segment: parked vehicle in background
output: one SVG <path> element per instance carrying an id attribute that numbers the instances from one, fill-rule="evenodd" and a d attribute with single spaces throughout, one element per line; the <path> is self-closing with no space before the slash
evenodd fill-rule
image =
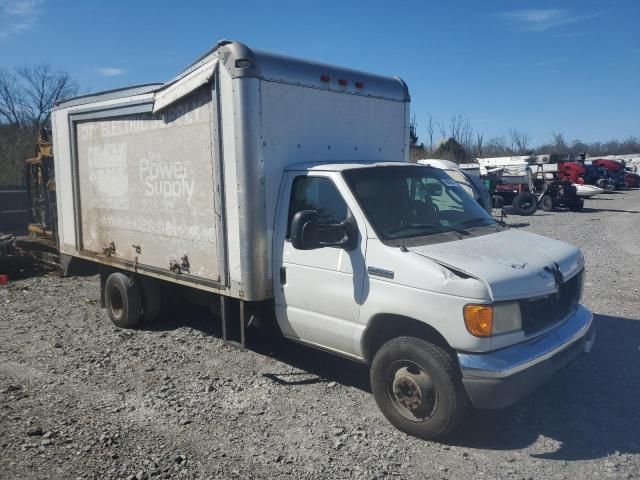
<path id="1" fill-rule="evenodd" d="M 241 43 L 222 41 L 172 81 L 85 96 L 62 102 L 53 112 L 60 247 L 66 272 L 82 271 L 100 273 L 102 302 L 116 327 L 130 327 L 164 313 L 169 292 L 180 293 L 221 313 L 223 339 L 244 344 L 246 329 L 275 321 L 278 331 L 288 339 L 368 364 L 373 395 L 384 416 L 400 430 L 422 438 L 435 438 L 452 430 L 462 419 L 469 403 L 480 408 L 502 408 L 525 396 L 594 343 L 593 314 L 580 303 L 584 274 L 584 257 L 577 247 L 546 237 L 504 228 L 441 169 L 409 163 L 409 93 L 401 80 L 250 49 Z"/>
<path id="2" fill-rule="evenodd" d="M 27 190 L 29 205 L 30 222 L 28 229 L 30 235 L 45 240 L 51 240 L 54 247 L 57 236 L 56 185 L 55 180 L 51 133 L 48 128 L 42 127 L 39 133 L 34 157 L 25 160 L 23 173 Z"/>
<path id="3" fill-rule="evenodd" d="M 538 208 L 538 202 L 536 197 L 533 192 L 533 188 L 530 168 L 525 165 L 523 169 L 518 166 L 504 166 L 490 169 L 484 178 L 485 184 L 491 195 L 493 206 L 495 208 L 502 208 L 505 206 L 511 206 L 514 214 L 526 216 L 533 215 Z"/>
<path id="4" fill-rule="evenodd" d="M 625 187 L 628 188 L 636 188 L 640 187 L 640 175 L 634 172 L 629 170 L 625 170 L 624 176 L 625 182 Z"/>
<path id="5" fill-rule="evenodd" d="M 587 165 L 592 165 L 596 170 L 596 174 L 597 178 L 596 185 L 599 186 L 597 182 L 604 178 L 609 185 L 612 183 L 616 189 L 626 188 L 627 185 L 625 177 L 624 163 L 615 160 L 601 159 L 591 159 L 584 163 Z"/>
<path id="6" fill-rule="evenodd" d="M 557 165 L 558 174 L 560 179 L 570 181 L 576 189 L 577 197 L 588 198 L 596 196 L 604 192 L 604 189 L 591 185 L 587 185 L 585 182 L 585 178 L 586 170 L 583 162 L 559 162 Z"/>
<path id="7" fill-rule="evenodd" d="M 592 198 L 597 196 L 603 193 L 604 189 L 597 187 L 593 185 L 581 184 L 572 184 L 576 189 L 576 193 L 578 197 L 585 198 Z"/>
<path id="8" fill-rule="evenodd" d="M 607 169 L 603 167 L 599 167 L 585 162 L 584 166 L 585 170 L 585 183 L 596 186 L 606 191 L 614 191 L 616 188 L 616 182 L 612 178 Z"/>
<path id="9" fill-rule="evenodd" d="M 421 159 L 416 162 L 423 165 L 428 165 L 443 170 L 454 180 L 486 210 L 491 216 L 492 212 L 492 206 L 491 195 L 480 177 L 462 169 L 452 161 L 439 159 Z"/>
<path id="10" fill-rule="evenodd" d="M 561 180 L 558 172 L 545 171 L 540 167 L 533 175 L 533 179 L 534 191 L 538 198 L 538 202 L 540 206 L 544 211 L 549 212 L 554 210 L 558 207 L 566 207 L 573 211 L 582 211 L 584 204 L 584 200 L 578 197 L 576 187 L 572 185 L 572 182 L 568 180 Z"/>
<path id="11" fill-rule="evenodd" d="M 557 165 L 557 169 L 558 175 L 561 180 L 567 180 L 574 184 L 585 184 L 585 178 L 584 178 L 586 171 L 583 162 L 559 162 Z"/>

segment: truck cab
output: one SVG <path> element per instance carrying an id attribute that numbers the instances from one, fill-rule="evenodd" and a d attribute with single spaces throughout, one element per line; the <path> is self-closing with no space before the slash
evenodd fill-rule
<path id="1" fill-rule="evenodd" d="M 292 166 L 285 171 L 278 198 L 273 247 L 274 292 L 278 325 L 287 338 L 336 353 L 371 365 L 371 384 L 377 404 L 393 425 L 411 434 L 427 438 L 442 435 L 458 423 L 468 401 L 479 408 L 501 408 L 519 400 L 593 343 L 592 313 L 579 304 L 583 281 L 584 259 L 578 248 L 548 238 L 502 227 L 450 177 L 437 168 L 414 164 L 352 162 Z"/>

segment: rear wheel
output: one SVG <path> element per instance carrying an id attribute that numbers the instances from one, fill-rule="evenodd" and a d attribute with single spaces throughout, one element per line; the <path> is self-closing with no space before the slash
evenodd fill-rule
<path id="1" fill-rule="evenodd" d="M 548 194 L 544 194 L 546 195 L 543 195 L 540 201 L 541 208 L 546 212 L 550 212 L 554 210 L 555 204 L 555 203 L 552 196 Z"/>
<path id="2" fill-rule="evenodd" d="M 121 328 L 130 328 L 138 324 L 141 318 L 142 308 L 140 290 L 137 283 L 123 273 L 113 273 L 106 279 L 104 295 L 105 303 L 109 317 L 114 324 Z"/>
<path id="3" fill-rule="evenodd" d="M 412 337 L 398 337 L 387 342 L 378 350 L 371 365 L 370 376 L 372 389 L 375 401 L 383 414 L 392 425 L 410 435 L 426 439 L 433 439 L 444 435 L 453 429 L 460 423 L 468 402 L 456 363 L 450 354 L 440 347 L 420 339 Z"/>
<path id="4" fill-rule="evenodd" d="M 525 216 L 529 216 L 534 214 L 538 207 L 536 197 L 531 193 L 527 192 L 523 192 L 518 194 L 514 197 L 512 202 L 513 208 L 514 213 Z"/>

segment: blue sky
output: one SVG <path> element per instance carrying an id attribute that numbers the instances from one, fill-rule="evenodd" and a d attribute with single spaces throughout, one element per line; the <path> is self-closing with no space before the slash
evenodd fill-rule
<path id="1" fill-rule="evenodd" d="M 580 1 L 414 1 L 242 1 L 46 0 L 0 0 L 0 68 L 45 62 L 72 73 L 84 91 L 95 91 L 140 83 L 167 81 L 220 38 L 240 40 L 254 47 L 379 73 L 399 76 L 407 81 L 412 95 L 412 110 L 418 120 L 418 133 L 424 141 L 427 114 L 444 123 L 457 113 L 468 117 L 476 130 L 484 132 L 485 139 L 506 134 L 511 127 L 529 133 L 535 145 L 549 140 L 551 132 L 563 133 L 568 140 L 596 141 L 640 135 L 640 0 Z"/>

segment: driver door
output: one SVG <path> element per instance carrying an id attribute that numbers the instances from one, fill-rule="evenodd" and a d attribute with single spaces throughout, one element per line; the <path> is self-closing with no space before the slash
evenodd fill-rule
<path id="1" fill-rule="evenodd" d="M 364 260 L 366 236 L 358 233 L 357 247 L 351 252 L 335 247 L 323 247 L 312 250 L 298 250 L 293 247 L 290 238 L 291 221 L 297 212 L 303 210 L 316 210 L 320 215 L 320 224 L 336 224 L 344 221 L 349 210 L 344 196 L 330 172 L 287 172 L 285 176 L 279 199 L 277 222 L 274 237 L 274 292 L 278 322 L 283 333 L 287 337 L 348 355 L 354 355 L 353 337 L 358 317 L 364 280 L 365 268 Z M 365 223 L 356 217 L 360 229 Z M 320 241 L 335 241 L 332 237 Z"/>

